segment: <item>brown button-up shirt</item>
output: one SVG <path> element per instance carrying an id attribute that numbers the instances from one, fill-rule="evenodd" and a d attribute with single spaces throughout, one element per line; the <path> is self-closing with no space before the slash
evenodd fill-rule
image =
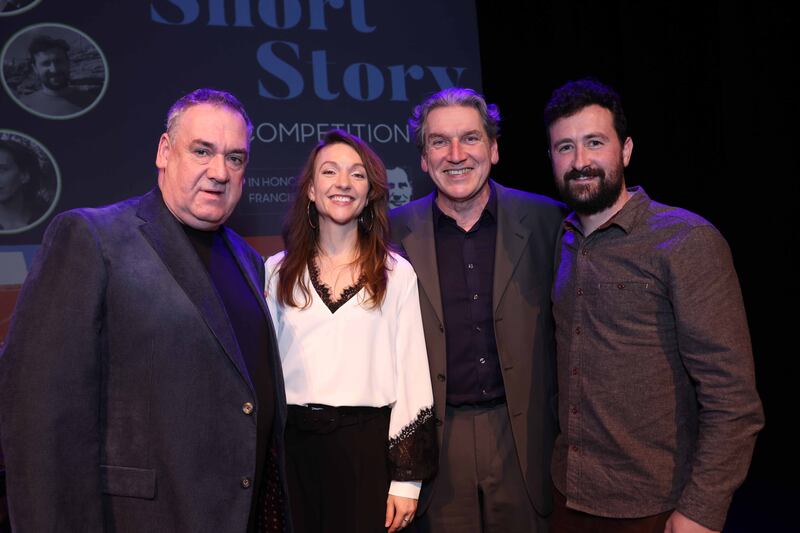
<path id="1" fill-rule="evenodd" d="M 750 339 L 739 285 L 727 243 L 712 225 L 695 214 L 653 202 L 641 188 L 631 188 L 632 197 L 611 220 L 586 237 L 575 214 L 566 219 L 557 260 L 553 298 L 557 343 L 560 435 L 556 439 L 552 472 L 556 488 L 566 496 L 569 508 L 601 516 L 625 518 L 642 517 L 674 509 L 709 528 L 721 530 L 732 495 L 746 475 L 757 434 L 763 423 L 763 412 L 755 387 Z"/>

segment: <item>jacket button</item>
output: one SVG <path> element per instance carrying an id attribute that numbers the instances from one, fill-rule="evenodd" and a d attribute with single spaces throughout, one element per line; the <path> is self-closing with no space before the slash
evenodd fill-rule
<path id="1" fill-rule="evenodd" d="M 240 482 L 241 487 L 245 489 L 249 489 L 251 487 L 252 481 L 249 477 L 243 477 Z"/>
<path id="2" fill-rule="evenodd" d="M 254 411 L 254 407 L 252 403 L 250 402 L 245 402 L 242 406 L 242 412 L 247 415 L 251 415 Z"/>
<path id="3" fill-rule="evenodd" d="M 438 374 L 437 376 L 437 380 L 441 382 L 444 382 L 446 379 L 444 374 Z"/>

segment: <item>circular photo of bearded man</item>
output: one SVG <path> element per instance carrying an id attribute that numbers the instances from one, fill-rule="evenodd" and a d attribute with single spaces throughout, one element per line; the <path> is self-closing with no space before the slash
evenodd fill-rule
<path id="1" fill-rule="evenodd" d="M 28 230 L 38 225 L 46 219 L 54 209 L 59 197 L 61 188 L 60 172 L 52 155 L 44 146 L 31 137 L 17 131 L 0 129 L 0 235 L 20 233 Z"/>
<path id="2" fill-rule="evenodd" d="M 108 64 L 99 46 L 86 34 L 72 27 L 53 23 L 32 25 L 21 30 L 11 37 L 0 54 L 2 84 L 13 100 L 32 114 L 49 119 L 71 119 L 88 112 L 100 101 L 108 84 Z"/>

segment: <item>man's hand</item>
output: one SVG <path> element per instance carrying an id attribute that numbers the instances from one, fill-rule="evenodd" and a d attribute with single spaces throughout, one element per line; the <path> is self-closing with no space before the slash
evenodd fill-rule
<path id="1" fill-rule="evenodd" d="M 387 500 L 385 527 L 389 528 L 387 533 L 393 533 L 404 528 L 413 520 L 417 505 L 417 499 L 409 498 L 389 494 Z"/>
<path id="2" fill-rule="evenodd" d="M 674 511 L 666 523 L 664 533 L 720 533 L 717 531 L 711 530 L 692 520 L 677 511 Z"/>

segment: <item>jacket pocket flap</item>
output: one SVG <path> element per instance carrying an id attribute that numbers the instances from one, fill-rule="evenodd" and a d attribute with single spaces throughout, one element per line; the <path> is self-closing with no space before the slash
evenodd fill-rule
<path id="1" fill-rule="evenodd" d="M 103 492 L 110 495 L 152 499 L 155 497 L 156 484 L 156 471 L 153 469 L 146 469 L 127 467 L 104 465 L 100 465 L 102 481 Z"/>

